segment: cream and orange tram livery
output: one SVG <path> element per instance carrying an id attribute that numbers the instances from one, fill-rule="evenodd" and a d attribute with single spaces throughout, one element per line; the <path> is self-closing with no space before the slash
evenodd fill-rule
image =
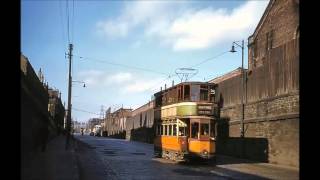
<path id="1" fill-rule="evenodd" d="M 188 159 L 191 157 L 198 157 L 206 159 L 210 159 L 215 158 L 216 147 L 215 140 L 215 136 L 216 128 L 215 124 L 216 120 L 215 115 L 215 111 L 217 106 L 215 103 L 215 84 L 203 82 L 185 82 L 163 90 L 154 94 L 155 102 L 154 112 L 155 122 L 155 128 L 154 151 L 156 156 L 174 160 L 176 161 Z"/>

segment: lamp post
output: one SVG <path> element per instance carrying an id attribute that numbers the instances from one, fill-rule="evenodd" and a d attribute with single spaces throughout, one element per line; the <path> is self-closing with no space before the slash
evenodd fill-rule
<path id="1" fill-rule="evenodd" d="M 244 138 L 244 104 L 243 100 L 244 88 L 244 67 L 243 69 L 244 63 L 244 40 L 242 40 L 242 45 L 240 45 L 235 42 L 232 43 L 232 47 L 230 51 L 231 52 L 233 53 L 236 52 L 234 44 L 235 45 L 236 45 L 242 49 L 242 60 L 241 77 L 241 124 L 240 131 L 241 129 L 240 136 L 240 137 Z"/>
<path id="2" fill-rule="evenodd" d="M 71 82 L 83 83 L 83 87 L 86 87 L 85 82 L 81 81 L 73 81 Z"/>

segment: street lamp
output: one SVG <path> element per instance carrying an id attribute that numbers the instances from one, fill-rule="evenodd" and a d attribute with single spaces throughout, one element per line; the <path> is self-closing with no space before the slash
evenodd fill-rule
<path id="1" fill-rule="evenodd" d="M 85 82 L 81 81 L 73 81 L 71 82 L 83 83 L 83 87 L 86 87 Z"/>
<path id="2" fill-rule="evenodd" d="M 241 133 L 240 135 L 243 139 L 244 135 L 244 104 L 243 100 L 244 88 L 244 67 L 243 69 L 244 63 L 244 40 L 242 40 L 242 45 L 240 45 L 235 42 L 232 43 L 232 47 L 230 51 L 232 53 L 237 52 L 234 45 L 236 45 L 242 49 L 242 60 L 241 77 L 242 75 L 241 80 L 241 129 L 240 127 Z"/>

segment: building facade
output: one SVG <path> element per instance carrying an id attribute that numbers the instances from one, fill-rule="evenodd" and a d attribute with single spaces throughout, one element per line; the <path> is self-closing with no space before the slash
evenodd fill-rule
<path id="1" fill-rule="evenodd" d="M 299 1 L 295 0 L 270 0 L 268 5 L 259 23 L 254 32 L 248 39 L 248 58 L 249 70 L 245 71 L 244 92 L 244 139 L 239 138 L 240 134 L 241 120 L 241 75 L 230 77 L 225 77 L 224 81 L 218 81 L 217 98 L 220 108 L 220 126 L 219 126 L 217 151 L 220 153 L 258 160 L 262 160 L 267 162 L 298 167 L 299 165 L 299 55 Z M 211 81 L 217 81 L 217 79 Z"/>
<path id="2" fill-rule="evenodd" d="M 118 135 L 122 137 L 120 138 L 126 138 L 121 136 L 126 133 L 126 121 L 131 115 L 132 109 L 129 109 L 121 108 L 112 113 L 107 113 L 104 122 L 104 131 L 107 137 L 108 136 L 113 136 L 117 137 Z"/>
<path id="3" fill-rule="evenodd" d="M 132 116 L 127 119 L 126 124 L 126 139 L 129 140 L 134 140 L 146 142 L 152 142 L 153 138 L 153 133 L 154 117 L 154 101 L 149 101 L 149 102 L 138 108 L 132 111 L 131 115 Z"/>
<path id="4" fill-rule="evenodd" d="M 58 90 L 50 88 L 48 90 L 49 98 L 48 109 L 50 118 L 51 118 L 54 124 L 54 126 L 58 135 L 63 131 L 64 127 L 64 121 L 65 109 L 62 103 L 61 98 L 61 94 Z"/>

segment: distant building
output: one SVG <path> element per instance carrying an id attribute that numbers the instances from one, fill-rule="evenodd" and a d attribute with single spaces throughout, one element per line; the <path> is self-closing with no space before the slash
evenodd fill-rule
<path id="1" fill-rule="evenodd" d="M 96 125 L 101 125 L 101 124 L 104 120 L 105 119 L 97 118 L 91 118 L 90 120 L 89 118 L 88 125 L 88 130 L 89 128 L 90 132 L 93 132 L 95 124 Z"/>
<path id="2" fill-rule="evenodd" d="M 65 109 L 62 103 L 61 98 L 61 93 L 57 90 L 55 90 L 51 88 L 48 89 L 49 97 L 48 109 L 50 117 L 52 118 L 56 129 L 58 134 L 62 132 L 64 124 L 64 121 Z"/>
<path id="3" fill-rule="evenodd" d="M 120 133 L 124 133 L 126 129 L 126 122 L 127 118 L 131 116 L 132 109 L 121 108 L 112 113 L 108 113 L 105 119 L 104 126 L 104 130 L 108 136 L 112 135 L 116 135 Z"/>
<path id="4" fill-rule="evenodd" d="M 154 119 L 154 101 L 149 101 L 149 102 L 136 109 L 132 111 L 130 118 L 129 116 L 126 122 L 126 139 L 131 140 L 138 140 L 146 142 L 148 138 L 149 139 L 154 137 L 149 137 L 149 134 L 131 136 L 131 133 L 133 133 L 137 131 L 138 129 L 143 128 L 148 129 L 146 128 L 153 129 Z"/>

